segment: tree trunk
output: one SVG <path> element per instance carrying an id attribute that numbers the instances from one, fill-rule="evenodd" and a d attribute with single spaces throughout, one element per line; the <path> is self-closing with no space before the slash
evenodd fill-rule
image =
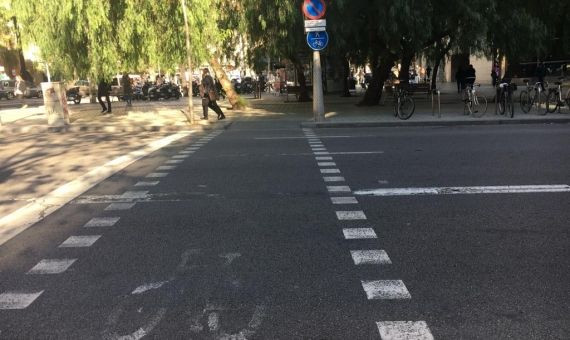
<path id="1" fill-rule="evenodd" d="M 306 78 L 304 73 L 304 69 L 303 65 L 299 62 L 297 61 L 293 61 L 297 73 L 297 77 L 299 84 L 300 89 L 298 101 L 301 102 L 306 102 L 311 101 L 311 98 L 308 92 L 308 90 L 306 84 Z"/>
<path id="2" fill-rule="evenodd" d="M 350 83 L 349 84 L 350 69 L 350 65 L 348 59 L 345 57 L 342 58 L 343 76 L 343 92 L 342 97 L 351 97 L 350 88 L 349 89 Z"/>
<path id="3" fill-rule="evenodd" d="M 362 106 L 371 106 L 378 105 L 380 101 L 382 93 L 382 89 L 385 82 L 388 78 L 395 61 L 396 57 L 392 54 L 386 54 L 382 59 L 376 68 L 373 69 L 373 76 L 369 86 L 366 91 L 363 100 L 357 105 Z"/>
<path id="4" fill-rule="evenodd" d="M 232 109 L 242 109 L 246 106 L 244 102 L 236 92 L 226 74 L 218 60 L 213 56 L 210 60 L 210 64 L 213 68 L 216 76 L 218 80 L 221 84 L 231 105 L 232 105 Z"/>

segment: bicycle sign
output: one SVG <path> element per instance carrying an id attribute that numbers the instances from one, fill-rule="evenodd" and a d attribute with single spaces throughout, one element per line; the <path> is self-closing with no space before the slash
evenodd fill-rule
<path id="1" fill-rule="evenodd" d="M 302 10 L 306 17 L 312 20 L 316 20 L 320 19 L 324 17 L 326 13 L 326 5 L 324 1 L 325 0 L 305 0 L 303 4 Z"/>
<path id="2" fill-rule="evenodd" d="M 329 37 L 326 31 L 318 31 L 316 32 L 308 32 L 307 37 L 307 43 L 309 47 L 315 51 L 320 51 L 327 47 L 329 39 Z"/>

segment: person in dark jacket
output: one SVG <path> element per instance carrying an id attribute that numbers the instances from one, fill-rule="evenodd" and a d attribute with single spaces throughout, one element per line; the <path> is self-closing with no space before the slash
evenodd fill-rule
<path id="1" fill-rule="evenodd" d="M 463 68 L 461 65 L 457 70 L 455 76 L 457 84 L 457 90 L 460 94 L 464 86 L 464 73 Z"/>
<path id="2" fill-rule="evenodd" d="M 127 106 L 132 106 L 132 87 L 129 75 L 125 72 L 122 77 L 121 81 L 121 85 L 123 89 L 123 93 L 124 99 L 127 103 Z"/>
<path id="3" fill-rule="evenodd" d="M 208 120 L 208 108 L 210 108 L 216 112 L 218 116 L 218 121 L 226 118 L 220 107 L 217 105 L 216 98 L 217 97 L 215 84 L 213 78 L 211 77 L 207 68 L 204 68 L 203 71 L 203 78 L 202 78 L 200 95 L 202 96 L 203 118 L 201 119 Z"/>
<path id="4" fill-rule="evenodd" d="M 465 84 L 471 86 L 472 88 L 474 84 L 476 79 L 476 71 L 473 66 L 473 65 L 470 64 L 467 68 L 464 73 L 464 80 Z"/>
<path id="5" fill-rule="evenodd" d="M 110 92 L 110 87 L 108 83 L 108 82 L 103 79 L 101 79 L 98 84 L 98 97 L 97 97 L 99 102 L 102 107 L 102 109 L 101 113 L 105 114 L 113 112 L 112 111 L 111 107 Z M 107 107 L 105 104 L 102 99 L 102 97 L 106 97 Z"/>

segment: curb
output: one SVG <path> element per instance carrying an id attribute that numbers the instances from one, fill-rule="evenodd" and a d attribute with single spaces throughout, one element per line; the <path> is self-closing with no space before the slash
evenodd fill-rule
<path id="1" fill-rule="evenodd" d="M 433 126 L 472 126 L 495 125 L 511 125 L 534 124 L 566 124 L 570 123 L 570 118 L 547 118 L 543 119 L 508 119 L 486 120 L 456 121 L 406 121 L 384 122 L 309 122 L 305 122 L 301 123 L 301 127 L 306 128 L 356 128 L 379 127 L 410 127 Z"/>
<path id="2" fill-rule="evenodd" d="M 160 126 L 156 125 L 142 126 L 134 126 L 124 125 L 120 126 L 104 125 L 70 125 L 58 127 L 53 127 L 36 125 L 20 127 L 0 127 L 0 135 L 32 134 L 43 133 L 96 132 L 113 133 L 136 132 L 134 133 L 149 132 L 173 132 L 193 130 L 206 131 L 220 129 L 227 129 L 231 126 L 233 122 L 228 121 L 219 124 L 217 123 L 201 124 L 193 126 L 186 125 L 178 126 Z"/>

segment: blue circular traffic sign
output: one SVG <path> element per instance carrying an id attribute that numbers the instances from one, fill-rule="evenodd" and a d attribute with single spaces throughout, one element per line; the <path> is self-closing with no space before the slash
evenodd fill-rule
<path id="1" fill-rule="evenodd" d="M 319 31 L 317 32 L 309 32 L 307 35 L 307 42 L 310 48 L 316 51 L 318 51 L 322 50 L 327 47 L 329 41 L 329 37 L 327 32 L 325 31 Z"/>
<path id="2" fill-rule="evenodd" d="M 303 4 L 303 12 L 307 18 L 311 19 L 312 20 L 316 20 L 320 19 L 324 17 L 326 13 L 326 5 L 324 1 L 325 0 L 305 0 Z"/>

